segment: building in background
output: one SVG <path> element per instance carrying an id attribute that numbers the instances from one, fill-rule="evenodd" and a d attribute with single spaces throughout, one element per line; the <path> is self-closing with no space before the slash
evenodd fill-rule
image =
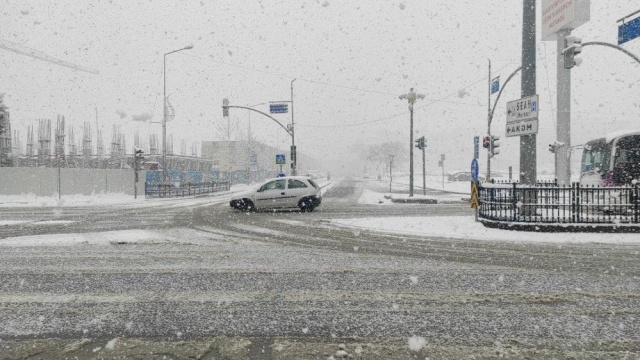
<path id="1" fill-rule="evenodd" d="M 215 170 L 219 173 L 221 179 L 229 179 L 234 183 L 250 183 L 277 176 L 280 166 L 276 164 L 275 159 L 277 154 L 285 154 L 286 158 L 286 163 L 283 167 L 284 174 L 290 174 L 291 170 L 289 149 L 285 150 L 280 149 L 255 141 L 202 141 L 202 158 L 211 159 Z M 317 169 L 322 168 L 319 162 L 314 159 L 303 154 L 298 153 L 298 174 L 306 174 L 307 169 Z"/>
<path id="2" fill-rule="evenodd" d="M 11 131 L 10 114 L 7 108 L 4 104 L 3 99 L 3 94 L 0 94 L 0 166 L 5 167 L 12 166 L 13 159 L 12 152 L 13 154 Z"/>

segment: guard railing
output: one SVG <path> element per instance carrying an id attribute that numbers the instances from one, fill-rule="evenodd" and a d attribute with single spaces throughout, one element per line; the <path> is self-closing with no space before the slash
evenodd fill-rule
<path id="1" fill-rule="evenodd" d="M 569 185 L 560 185 L 554 182 L 531 185 L 523 185 L 516 183 L 482 183 L 479 187 L 479 218 L 496 221 L 524 223 L 592 224 L 640 224 L 640 188 L 638 184 L 613 187 L 584 186 L 576 182 Z"/>
<path id="2" fill-rule="evenodd" d="M 178 184 L 145 184 L 145 196 L 148 198 L 152 198 L 179 197 L 194 196 L 230 190 L 230 182 L 204 182 L 194 184 L 190 183 Z"/>

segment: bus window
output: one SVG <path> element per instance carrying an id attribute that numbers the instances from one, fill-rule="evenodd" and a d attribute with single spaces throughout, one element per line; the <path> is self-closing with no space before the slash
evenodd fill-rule
<path id="1" fill-rule="evenodd" d="M 609 170 L 610 160 L 610 147 L 603 141 L 601 142 L 594 143 L 586 145 L 583 152 L 582 163 L 582 173 L 594 171 L 599 172 L 605 172 Z"/>
<path id="2" fill-rule="evenodd" d="M 614 182 L 618 184 L 628 184 L 635 179 L 640 179 L 640 136 L 629 136 L 619 140 L 616 146 L 614 169 Z"/>

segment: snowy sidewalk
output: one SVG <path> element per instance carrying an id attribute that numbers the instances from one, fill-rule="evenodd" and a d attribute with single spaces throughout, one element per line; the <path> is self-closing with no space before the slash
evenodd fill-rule
<path id="1" fill-rule="evenodd" d="M 503 230 L 486 228 L 480 223 L 475 222 L 473 216 L 438 216 L 436 217 L 381 217 L 346 219 L 337 219 L 330 221 L 336 225 L 354 228 L 358 231 L 366 230 L 398 235 L 405 235 L 465 240 L 529 242 L 574 243 L 599 243 L 616 244 L 631 243 L 640 244 L 640 237 L 636 234 L 567 233 L 543 233 Z"/>

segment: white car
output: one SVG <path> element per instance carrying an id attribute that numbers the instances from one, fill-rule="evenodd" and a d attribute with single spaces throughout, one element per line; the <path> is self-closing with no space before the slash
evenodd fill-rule
<path id="1" fill-rule="evenodd" d="M 321 192 L 320 188 L 313 180 L 308 177 L 300 176 L 289 176 L 271 179 L 249 191 L 242 192 L 231 197 L 230 204 L 231 207 L 242 211 L 251 211 L 257 209 L 274 209 L 299 208 L 303 212 L 307 211 L 312 212 L 321 202 Z"/>

